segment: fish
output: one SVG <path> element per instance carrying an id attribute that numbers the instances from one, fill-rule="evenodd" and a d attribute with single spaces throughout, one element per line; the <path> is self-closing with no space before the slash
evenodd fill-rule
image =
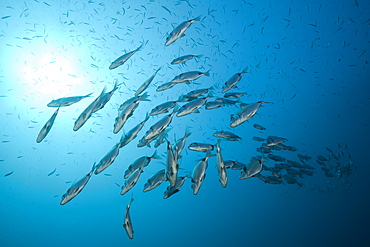
<path id="1" fill-rule="evenodd" d="M 152 109 L 149 115 L 153 116 L 156 115 L 163 113 L 165 113 L 169 112 L 169 110 L 176 106 L 177 103 L 181 101 L 183 96 L 182 95 L 177 99 L 179 100 L 173 101 L 168 101 L 157 106 Z"/>
<path id="2" fill-rule="evenodd" d="M 178 83 L 168 82 L 163 84 L 159 86 L 158 86 L 156 90 L 157 92 L 166 90 L 171 88 L 177 84 Z"/>
<path id="3" fill-rule="evenodd" d="M 170 186 L 173 187 L 174 187 L 176 183 L 179 166 L 177 163 L 176 155 L 175 154 L 169 141 L 167 139 L 167 154 L 166 173 L 166 180 L 170 181 Z"/>
<path id="4" fill-rule="evenodd" d="M 143 166 L 141 167 L 131 174 L 125 182 L 121 189 L 122 189 L 120 193 L 122 195 L 126 194 L 129 190 L 133 188 L 137 182 L 142 172 L 144 167 Z"/>
<path id="5" fill-rule="evenodd" d="M 56 168 L 51 172 L 46 176 L 50 176 L 55 173 L 56 169 Z"/>
<path id="6" fill-rule="evenodd" d="M 182 97 L 182 101 L 191 101 L 209 92 L 209 91 L 213 89 L 213 87 L 209 87 L 211 88 L 206 88 L 194 90 L 191 91 Z"/>
<path id="7" fill-rule="evenodd" d="M 133 235 L 134 233 L 131 219 L 130 214 L 130 209 L 131 205 L 134 200 L 133 196 L 132 196 L 130 201 L 128 205 L 126 206 L 126 210 L 125 215 L 123 227 L 125 228 L 127 234 L 130 239 L 133 239 Z"/>
<path id="8" fill-rule="evenodd" d="M 222 93 L 226 93 L 228 91 L 233 88 L 237 88 L 236 84 L 241 80 L 243 74 L 247 73 L 247 66 L 242 72 L 234 74 L 229 80 L 225 82 L 222 88 Z"/>
<path id="9" fill-rule="evenodd" d="M 172 65 L 177 64 L 183 63 L 189 60 L 194 58 L 198 58 L 202 56 L 203 55 L 192 55 L 191 54 L 187 55 L 181 56 L 175 59 L 171 62 Z"/>
<path id="10" fill-rule="evenodd" d="M 148 120 L 149 118 L 149 114 L 146 114 L 146 118 L 140 123 L 134 127 L 128 132 L 123 134 L 121 137 L 119 144 L 119 148 L 121 148 L 125 146 L 130 142 L 137 137 L 138 134 L 141 130 L 145 124 Z"/>
<path id="11" fill-rule="evenodd" d="M 164 181 L 166 181 L 166 174 L 165 169 L 162 169 L 150 177 L 147 182 L 144 186 L 143 192 L 147 192 L 156 188 Z"/>
<path id="12" fill-rule="evenodd" d="M 266 139 L 260 137 L 254 136 L 252 139 L 252 140 L 262 142 L 266 140 Z"/>
<path id="13" fill-rule="evenodd" d="M 182 151 L 185 146 L 186 139 L 191 135 L 191 131 L 190 133 L 189 129 L 187 125 L 184 136 L 178 140 L 177 139 L 176 143 L 173 148 L 176 157 L 176 161 L 177 160 L 181 158 L 181 155 L 180 155 Z"/>
<path id="14" fill-rule="evenodd" d="M 225 93 L 224 98 L 229 98 L 234 99 L 239 98 L 245 95 L 247 93 L 239 93 L 235 92 L 233 93 Z"/>
<path id="15" fill-rule="evenodd" d="M 36 142 L 39 143 L 47 136 L 53 125 L 57 115 L 59 111 L 59 106 L 56 111 L 55 111 L 51 117 L 45 124 L 40 131 L 37 137 Z"/>
<path id="16" fill-rule="evenodd" d="M 67 203 L 75 197 L 81 192 L 88 182 L 94 171 L 96 167 L 96 166 L 95 162 L 90 172 L 81 179 L 72 185 L 62 197 L 62 202 L 61 200 L 60 205 L 63 205 Z"/>
<path id="17" fill-rule="evenodd" d="M 188 147 L 189 150 L 197 151 L 201 152 L 205 152 L 214 150 L 215 145 L 204 143 L 199 143 L 193 142 L 195 143 L 191 143 Z"/>
<path id="18" fill-rule="evenodd" d="M 119 143 L 117 143 L 100 161 L 98 164 L 94 173 L 97 174 L 101 173 L 103 171 L 111 165 L 114 161 L 118 155 L 119 153 Z"/>
<path id="19" fill-rule="evenodd" d="M 160 156 L 157 155 L 157 151 L 156 149 L 152 156 L 143 156 L 137 159 L 131 164 L 129 166 L 125 172 L 124 177 L 126 179 L 134 172 L 138 169 L 142 167 L 144 168 L 144 167 L 148 166 L 151 160 L 154 159 L 160 159 Z"/>
<path id="20" fill-rule="evenodd" d="M 237 105 L 235 104 L 239 103 L 239 99 L 237 100 L 232 100 L 225 98 L 216 98 L 216 100 L 214 101 L 220 102 L 224 104 L 229 106 L 230 105 Z"/>
<path id="21" fill-rule="evenodd" d="M 256 124 L 254 124 L 253 127 L 260 130 L 266 130 L 266 128 L 260 125 Z"/>
<path id="22" fill-rule="evenodd" d="M 214 133 L 213 136 L 217 137 L 224 138 L 229 141 L 237 141 L 242 140 L 242 138 L 231 132 L 225 131 L 218 131 Z"/>
<path id="23" fill-rule="evenodd" d="M 54 100 L 53 100 L 46 105 L 49 107 L 64 107 L 69 106 L 76 103 L 85 98 L 90 97 L 92 93 L 91 93 L 84 96 L 77 96 L 65 97 Z"/>
<path id="24" fill-rule="evenodd" d="M 252 104 L 246 106 L 242 108 L 236 113 L 230 116 L 230 127 L 234 127 L 238 126 L 246 121 L 247 121 L 253 117 L 257 112 L 260 107 L 263 103 L 267 103 L 268 102 L 259 101 L 259 102 Z"/>
<path id="25" fill-rule="evenodd" d="M 217 158 L 216 167 L 218 172 L 219 180 L 220 181 L 223 188 L 225 188 L 227 185 L 228 179 L 226 171 L 226 169 L 223 158 L 222 157 L 221 151 L 220 144 L 221 139 L 219 139 L 217 143 L 217 149 L 216 147 L 217 154 Z"/>
<path id="26" fill-rule="evenodd" d="M 226 105 L 222 102 L 216 101 L 208 101 L 205 105 L 205 109 L 214 109 L 219 108 L 224 106 Z"/>
<path id="27" fill-rule="evenodd" d="M 209 73 L 210 70 L 209 70 L 205 72 L 195 71 L 191 71 L 183 73 L 175 77 L 170 81 L 173 83 L 184 83 L 189 84 L 191 80 L 192 81 L 199 79 L 202 76 L 207 76 L 211 75 Z"/>
<path id="28" fill-rule="evenodd" d="M 121 130 L 123 126 L 126 122 L 133 114 L 134 112 L 137 108 L 140 102 L 140 100 L 136 100 L 129 105 L 124 108 L 115 119 L 114 127 L 113 129 L 113 133 L 116 134 Z"/>
<path id="29" fill-rule="evenodd" d="M 138 51 L 141 49 L 144 43 L 142 43 L 138 48 L 123 55 L 118 58 L 112 62 L 110 66 L 109 67 L 110 70 L 112 70 L 122 65 L 132 56 Z"/>
<path id="30" fill-rule="evenodd" d="M 166 137 L 167 139 L 168 133 L 171 129 L 172 128 L 168 128 L 160 134 L 156 139 L 156 144 L 155 142 L 154 148 L 155 148 L 159 147 L 163 142 L 164 144 Z"/>
<path id="31" fill-rule="evenodd" d="M 102 94 L 98 101 L 93 109 L 92 113 L 94 113 L 103 108 L 109 101 L 114 93 L 118 88 L 119 86 L 117 81 L 116 80 L 113 88 L 110 92 Z"/>
<path id="32" fill-rule="evenodd" d="M 178 39 L 184 36 L 185 31 L 189 28 L 192 23 L 196 21 L 200 21 L 201 17 L 202 16 L 199 16 L 195 18 L 190 20 L 185 21 L 180 24 L 170 32 L 169 36 L 166 39 L 165 46 L 168 46 L 174 42 Z"/>
<path id="33" fill-rule="evenodd" d="M 234 170 L 241 170 L 247 165 L 243 163 L 238 161 L 234 161 L 234 164 L 231 168 Z"/>
<path id="34" fill-rule="evenodd" d="M 274 136 L 268 136 L 266 140 L 266 143 L 268 147 L 275 146 L 284 142 L 288 140 L 285 138 Z"/>
<path id="35" fill-rule="evenodd" d="M 76 131 L 82 127 L 85 123 L 91 116 L 94 110 L 94 109 L 102 97 L 105 93 L 105 86 L 104 88 L 99 96 L 81 113 L 77 119 L 74 124 L 73 130 Z"/>
<path id="36" fill-rule="evenodd" d="M 129 105 L 136 101 L 150 101 L 152 100 L 148 99 L 149 95 L 146 93 L 145 93 L 142 95 L 135 96 L 127 100 L 122 104 L 120 105 L 119 110 L 123 110 L 124 109 Z"/>
<path id="37" fill-rule="evenodd" d="M 241 173 L 240 180 L 246 179 L 256 175 L 257 174 L 261 171 L 263 166 L 264 160 L 263 158 L 259 160 L 260 159 L 256 159 L 252 158 L 252 160 L 247 164 L 246 164 Z"/>
<path id="38" fill-rule="evenodd" d="M 191 178 L 192 178 L 192 184 L 191 188 L 193 189 L 193 194 L 196 195 L 197 195 L 202 184 L 203 183 L 206 176 L 206 173 L 205 173 L 208 166 L 208 158 L 215 156 L 208 151 L 205 158 L 202 159 L 198 161 L 194 167 Z"/>
<path id="39" fill-rule="evenodd" d="M 208 99 L 212 97 L 212 93 L 208 93 L 210 94 L 206 97 L 193 100 L 183 105 L 179 110 L 176 115 L 178 117 L 184 116 L 194 112 L 198 112 L 198 109 L 204 105 L 205 105 Z"/>
<path id="40" fill-rule="evenodd" d="M 148 131 L 145 134 L 142 140 L 142 141 L 147 140 L 153 141 L 156 138 L 167 128 L 172 121 L 172 119 L 174 115 L 178 110 L 178 109 L 177 105 L 170 114 L 165 116 L 160 120 L 150 127 Z"/>
<path id="41" fill-rule="evenodd" d="M 139 95 L 148 88 L 150 84 L 153 80 L 161 68 L 160 68 L 156 70 L 152 76 L 143 83 L 135 93 L 135 96 L 138 96 Z"/>
<path id="42" fill-rule="evenodd" d="M 9 176 L 13 174 L 13 171 L 10 172 L 4 175 L 5 177 Z"/>
<path id="43" fill-rule="evenodd" d="M 184 184 L 185 181 L 188 176 L 183 176 L 185 177 L 177 177 L 176 181 L 175 186 L 169 186 L 167 187 L 165 192 L 164 193 L 164 199 L 166 199 L 173 195 L 174 194 L 178 192 L 179 192 L 180 187 Z"/>

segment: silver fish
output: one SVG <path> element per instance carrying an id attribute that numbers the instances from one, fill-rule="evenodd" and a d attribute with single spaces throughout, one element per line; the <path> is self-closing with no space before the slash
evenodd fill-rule
<path id="1" fill-rule="evenodd" d="M 134 233 L 131 218 L 129 213 L 131 205 L 134 200 L 134 199 L 132 196 L 131 199 L 129 203 L 126 207 L 126 209 L 124 221 L 123 227 L 125 228 L 127 234 L 130 239 L 133 239 L 133 235 Z"/>
<path id="2" fill-rule="evenodd" d="M 45 124 L 40 131 L 37 137 L 36 142 L 39 143 L 45 138 L 51 129 L 54 123 L 56 117 L 59 111 L 59 106 L 56 111 L 55 111 L 51 117 Z"/>
<path id="3" fill-rule="evenodd" d="M 245 95 L 247 93 L 240 93 L 234 92 L 232 93 L 225 93 L 224 98 L 230 98 L 234 99 L 239 98 Z"/>
<path id="4" fill-rule="evenodd" d="M 178 192 L 179 192 L 179 188 L 183 185 L 185 181 L 188 176 L 184 176 L 186 177 L 178 177 L 176 181 L 175 186 L 169 186 L 167 187 L 165 192 L 164 193 L 164 199 L 168 198 L 174 194 Z"/>
<path id="5" fill-rule="evenodd" d="M 196 21 L 200 21 L 200 16 L 190 20 L 185 21 L 180 24 L 175 28 L 174 28 L 166 39 L 165 46 L 167 46 L 171 44 L 181 37 L 182 37 L 186 34 L 183 33 L 189 28 L 192 23 Z"/>
<path id="6" fill-rule="evenodd" d="M 108 103 L 111 98 L 113 94 L 118 88 L 118 86 L 119 86 L 117 81 L 116 80 L 113 88 L 110 92 L 106 93 L 105 93 L 101 96 L 93 109 L 93 113 L 94 113 L 103 108 Z"/>
<path id="7" fill-rule="evenodd" d="M 224 104 L 229 106 L 230 105 L 234 105 L 240 102 L 238 101 L 241 99 L 236 100 L 232 100 L 224 98 L 218 98 L 214 101 L 221 102 Z"/>
<path id="8" fill-rule="evenodd" d="M 133 55 L 139 50 L 140 50 L 144 43 L 142 44 L 138 47 L 138 48 L 123 55 L 118 58 L 114 61 L 113 61 L 109 67 L 110 70 L 114 69 L 122 65 Z"/>
<path id="9" fill-rule="evenodd" d="M 202 56 L 203 55 L 192 55 L 191 54 L 187 55 L 181 56 L 175 59 L 171 62 L 172 65 L 177 64 L 183 63 L 189 60 L 194 58 L 198 58 Z"/>
<path id="10" fill-rule="evenodd" d="M 184 136 L 178 140 L 177 140 L 175 145 L 174 146 L 173 150 L 177 160 L 181 158 L 181 155 L 180 155 L 185 145 L 186 139 L 191 135 L 191 131 L 190 133 L 187 125 Z"/>
<path id="11" fill-rule="evenodd" d="M 209 157 L 216 156 L 214 155 L 213 155 L 209 152 L 207 152 L 206 157 L 198 161 L 195 166 L 192 173 L 192 183 L 193 183 L 191 187 L 193 190 L 193 194 L 195 195 L 198 193 L 201 186 L 206 176 L 206 173 L 205 173 L 208 166 L 208 162 L 207 162 Z"/>
<path id="12" fill-rule="evenodd" d="M 232 115 L 231 116 L 230 121 L 231 119 L 230 127 L 234 127 L 238 126 L 246 121 L 247 121 L 253 117 L 257 112 L 261 105 L 262 104 L 267 102 L 259 101 L 259 102 L 249 105 L 246 106 L 242 108 L 236 113 Z"/>
<path id="13" fill-rule="evenodd" d="M 169 112 L 169 110 L 176 106 L 176 104 L 182 100 L 182 95 L 181 95 L 178 100 L 174 101 L 169 101 L 161 104 L 157 106 L 152 109 L 149 115 L 153 116 L 156 115 L 163 113 L 165 113 Z"/>
<path id="14" fill-rule="evenodd" d="M 247 73 L 247 66 L 242 72 L 234 74 L 229 80 L 225 82 L 223 87 L 222 88 L 222 93 L 224 93 L 228 91 L 233 88 L 237 88 L 236 84 L 241 80 L 243 74 L 246 73 Z"/>
<path id="15" fill-rule="evenodd" d="M 46 105 L 49 107 L 64 107 L 69 106 L 76 103 L 85 98 L 89 97 L 92 93 L 91 93 L 84 96 L 77 96 L 65 97 L 54 100 L 53 100 Z"/>
<path id="16" fill-rule="evenodd" d="M 225 188 L 227 184 L 228 178 L 226 172 L 225 164 L 224 163 L 221 152 L 220 143 L 221 139 L 219 139 L 217 145 L 217 163 L 216 167 L 218 171 L 219 181 L 220 181 L 223 188 Z"/>
<path id="17" fill-rule="evenodd" d="M 94 173 L 97 174 L 98 174 L 104 170 L 112 164 L 118 155 L 119 153 L 119 143 L 118 143 L 102 158 L 98 164 L 96 169 Z"/>
<path id="18" fill-rule="evenodd" d="M 132 189 L 137 182 L 142 172 L 144 167 L 141 167 L 138 169 L 133 173 L 131 175 L 125 182 L 125 183 L 122 187 L 122 189 L 120 193 L 122 195 L 126 194 L 130 189 Z"/>
<path id="19" fill-rule="evenodd" d="M 171 88 L 177 84 L 178 83 L 168 82 L 166 83 L 165 83 L 157 87 L 156 91 L 163 91 Z"/>
<path id="20" fill-rule="evenodd" d="M 118 117 L 115 118 L 115 120 L 113 132 L 115 134 L 119 132 L 128 119 L 132 116 L 134 112 L 137 108 L 140 102 L 141 101 L 134 101 L 120 112 L 118 116 Z"/>
<path id="21" fill-rule="evenodd" d="M 123 134 L 120 141 L 119 146 L 119 148 L 121 148 L 125 146 L 130 142 L 137 137 L 137 135 L 143 127 L 146 122 L 148 121 L 150 115 L 146 114 L 146 118 L 140 123 L 134 127 L 128 132 Z"/>
<path id="22" fill-rule="evenodd" d="M 191 91 L 184 96 L 182 100 L 185 101 L 190 101 L 203 95 L 207 93 L 214 88 L 212 87 L 209 88 L 199 89 Z"/>
<path id="23" fill-rule="evenodd" d="M 246 164 L 241 173 L 240 179 L 242 180 L 243 179 L 249 178 L 257 174 L 262 170 L 264 159 L 262 158 L 261 160 L 253 159 L 247 164 Z"/>
<path id="24" fill-rule="evenodd" d="M 213 134 L 216 137 L 224 138 L 228 140 L 229 141 L 237 141 L 242 139 L 242 138 L 231 132 L 225 131 L 218 131 Z"/>
<path id="25" fill-rule="evenodd" d="M 202 143 L 191 143 L 188 147 L 188 149 L 195 151 L 204 152 L 211 151 L 213 150 L 215 146 L 210 144 Z"/>
<path id="26" fill-rule="evenodd" d="M 172 128 L 167 128 L 166 130 L 161 133 L 158 137 L 157 139 L 156 137 L 156 142 L 154 146 L 154 148 L 155 148 L 159 147 L 163 142 L 164 144 L 166 137 L 167 139 L 168 133 L 171 129 Z"/>
<path id="27" fill-rule="evenodd" d="M 209 70 L 205 72 L 195 71 L 191 71 L 183 73 L 175 77 L 170 81 L 173 83 L 185 83 L 189 84 L 190 82 L 198 79 L 202 76 L 209 76 Z"/>
<path id="28" fill-rule="evenodd" d="M 149 178 L 147 182 L 144 186 L 144 187 L 143 191 L 146 192 L 152 190 L 156 188 L 164 181 L 166 181 L 166 175 L 165 169 L 162 169 Z"/>
<path id="29" fill-rule="evenodd" d="M 153 75 L 143 83 L 135 93 L 135 96 L 138 96 L 139 95 L 148 88 L 150 84 L 153 80 L 155 76 L 156 76 L 158 72 L 161 68 L 159 68 L 159 69 L 155 71 Z"/>
<path id="30" fill-rule="evenodd" d="M 125 172 L 124 177 L 126 179 L 134 172 L 138 169 L 142 167 L 143 168 L 149 165 L 149 164 L 152 159 L 160 159 L 160 156 L 157 155 L 157 151 L 156 149 L 152 156 L 143 156 L 137 159 L 131 164 L 129 166 Z"/>
<path id="31" fill-rule="evenodd" d="M 150 127 L 150 128 L 146 133 L 143 138 L 146 140 L 153 140 L 161 134 L 169 125 L 172 121 L 172 118 L 179 108 L 176 106 L 173 110 L 171 114 L 165 116 L 160 120 L 156 123 Z"/>
<path id="32" fill-rule="evenodd" d="M 62 197 L 62 202 L 61 200 L 60 205 L 64 205 L 65 204 L 71 200 L 81 192 L 82 190 L 86 185 L 92 175 L 94 170 L 95 170 L 95 162 L 90 172 L 81 179 L 72 185 Z"/>
<path id="33" fill-rule="evenodd" d="M 124 109 L 129 105 L 133 103 L 135 101 L 149 101 L 151 100 L 147 98 L 150 96 L 146 93 L 145 93 L 142 95 L 135 96 L 129 99 L 122 104 L 120 105 L 119 110 L 123 110 Z"/>
<path id="34" fill-rule="evenodd" d="M 75 122 L 73 130 L 76 131 L 84 125 L 86 121 L 90 118 L 93 112 L 96 105 L 97 105 L 101 98 L 105 93 L 105 88 L 104 88 L 99 96 L 83 111 L 79 116 Z"/>
<path id="35" fill-rule="evenodd" d="M 176 115 L 178 117 L 184 116 L 194 112 L 198 112 L 198 109 L 204 105 L 205 105 L 208 99 L 212 97 L 212 93 L 208 93 L 210 94 L 206 97 L 193 100 L 183 105 L 179 110 Z"/>
<path id="36" fill-rule="evenodd" d="M 219 108 L 224 106 L 226 105 L 222 102 L 216 101 L 210 101 L 206 103 L 205 108 L 206 109 L 214 109 Z"/>
<path id="37" fill-rule="evenodd" d="M 286 141 L 289 141 L 285 138 L 274 136 L 268 136 L 266 140 L 266 143 L 268 147 L 274 146 L 282 143 Z"/>
<path id="38" fill-rule="evenodd" d="M 170 180 L 170 186 L 173 187 L 174 187 L 176 183 L 179 166 L 177 163 L 176 156 L 169 141 L 167 141 L 167 155 L 166 174 L 166 178 L 169 182 Z"/>

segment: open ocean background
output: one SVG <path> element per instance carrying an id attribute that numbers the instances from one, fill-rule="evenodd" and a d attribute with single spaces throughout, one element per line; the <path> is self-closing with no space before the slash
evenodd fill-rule
<path id="1" fill-rule="evenodd" d="M 25 246 L 276 246 L 370 246 L 370 186 L 369 179 L 370 67 L 370 2 L 365 0 L 327 1 L 154 1 L 86 1 L 28 0 L 22 1 L 0 0 L 0 247 Z M 239 180 L 239 171 L 227 169 L 229 180 L 226 188 L 221 188 L 215 167 L 216 158 L 210 158 L 206 178 L 198 194 L 194 197 L 189 178 L 178 193 L 167 199 L 162 198 L 168 182 L 149 192 L 141 192 L 149 177 L 164 167 L 167 152 L 165 143 L 157 148 L 161 160 L 152 160 L 133 189 L 121 197 L 119 185 L 124 183 L 123 174 L 129 164 L 139 157 L 153 154 L 154 148 L 135 146 L 147 129 L 165 115 L 151 117 L 135 140 L 121 150 L 115 162 L 101 174 L 93 175 L 81 193 L 66 205 L 60 206 L 61 197 L 71 185 L 89 172 L 93 163 L 98 162 L 120 139 L 122 131 L 116 134 L 112 132 L 118 106 L 132 96 L 137 88 L 160 67 L 162 68 L 147 91 L 152 101 L 142 102 L 123 128 L 126 132 L 144 119 L 146 113 L 159 104 L 196 89 L 214 87 L 214 97 L 222 97 L 221 86 L 234 74 L 248 68 L 235 92 L 248 92 L 240 101 L 250 103 L 265 101 L 274 103 L 263 105 L 252 119 L 235 128 L 230 128 L 230 115 L 238 111 L 238 106 L 228 106 L 211 110 L 201 108 L 200 112 L 173 119 L 168 137 L 171 143 L 183 136 L 187 125 L 191 132 L 182 155 L 180 175 L 186 175 L 205 154 L 188 150 L 187 146 L 193 142 L 217 143 L 213 133 L 220 130 L 232 131 L 243 138 L 240 142 L 221 141 L 222 157 L 248 163 L 252 157 L 260 154 L 255 150 L 262 144 L 251 139 L 255 136 L 265 138 L 271 134 L 289 139 L 285 144 L 297 148 L 297 152 L 273 151 L 278 155 L 298 162 L 297 153 L 314 157 L 307 164 L 316 168 L 314 175 L 301 177 L 302 188 L 295 184 L 267 184 L 256 178 Z M 318 155 L 328 156 L 327 146 L 336 153 L 343 151 L 354 164 L 351 174 L 341 177 L 326 177 L 316 159 Z M 74 121 L 105 86 L 110 92 L 116 79 L 121 85 L 105 107 L 93 115 L 79 131 L 73 131 Z M 52 129 L 42 143 L 36 143 L 37 134 L 56 109 L 47 107 L 50 100 L 68 96 L 85 95 L 89 93 L 93 96 L 68 107 L 61 107 Z M 188 85 L 182 84 L 161 92 L 156 92 L 156 88 L 181 73 L 192 70 L 209 71 L 210 75 Z M 201 15 L 201 21 L 193 23 L 184 36 L 169 46 L 163 46 L 167 36 L 178 24 Z M 130 210 L 135 238 L 130 240 L 122 226 L 126 207 L 133 193 L 134 200 Z M 123 54 L 140 46 L 144 42 L 144 46 L 122 66 L 114 70 L 107 69 L 111 62 Z M 186 54 L 204 55 L 181 65 L 169 65 L 173 59 Z M 254 128 L 253 123 L 266 127 L 265 132 Z M 271 168 L 276 162 L 269 160 L 264 164 Z"/>

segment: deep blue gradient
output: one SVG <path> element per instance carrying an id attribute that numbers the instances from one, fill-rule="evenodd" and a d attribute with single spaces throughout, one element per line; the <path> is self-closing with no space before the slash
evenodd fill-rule
<path id="1" fill-rule="evenodd" d="M 370 110 L 369 62 L 370 2 L 365 0 L 329 1 L 158 1 L 56 1 L 22 1 L 0 0 L 0 238 L 0 246 L 8 247 L 19 246 L 251 246 L 368 246 L 370 230 L 369 136 Z M 286 144 L 298 148 L 297 152 L 279 151 L 274 154 L 298 161 L 297 153 L 314 157 L 307 163 L 315 168 L 315 175 L 301 178 L 304 187 L 293 184 L 267 184 L 255 177 L 239 181 L 239 171 L 227 170 L 229 181 L 226 188 L 222 188 L 215 167 L 217 158 L 210 158 L 206 178 L 198 194 L 194 197 L 189 178 L 178 193 L 167 199 L 162 198 L 168 182 L 149 192 L 142 192 L 146 180 L 165 165 L 167 152 L 164 144 L 156 149 L 162 159 L 152 161 L 131 191 L 122 197 L 116 184 L 123 185 L 123 173 L 136 158 L 153 155 L 154 148 L 136 146 L 148 128 L 165 115 L 151 117 L 135 140 L 121 150 L 115 162 L 101 174 L 93 176 L 80 194 L 64 206 L 59 205 L 62 196 L 72 184 L 89 172 L 93 163 L 98 162 L 120 139 L 122 131 L 114 135 L 112 131 L 119 105 L 134 95 L 136 89 L 160 67 L 162 67 L 147 91 L 151 102 L 142 102 L 123 128 L 126 132 L 144 119 L 146 113 L 159 104 L 196 89 L 213 87 L 214 97 L 222 97 L 221 86 L 234 74 L 247 70 L 235 91 L 248 93 L 240 101 L 248 103 L 267 101 L 252 119 L 235 128 L 230 128 L 230 115 L 238 111 L 238 106 L 227 106 L 212 110 L 201 108 L 199 113 L 173 118 L 168 136 L 171 143 L 183 136 L 187 125 L 191 132 L 179 162 L 181 176 L 191 172 L 194 166 L 205 155 L 186 149 L 191 142 L 217 143 L 213 133 L 220 130 L 232 131 L 243 138 L 238 142 L 221 141 L 223 158 L 248 163 L 253 156 L 261 155 L 256 150 L 262 143 L 251 140 L 255 135 L 263 138 L 272 135 L 288 138 Z M 315 160 L 317 155 L 328 156 L 327 146 L 336 153 L 342 151 L 350 154 L 356 168 L 345 179 L 327 178 Z M 92 116 L 79 131 L 73 131 L 74 121 L 105 86 L 109 92 L 117 79 L 120 86 L 106 106 Z M 71 106 L 61 108 L 49 135 L 40 143 L 35 143 L 39 131 L 55 110 L 46 106 L 51 100 L 67 96 L 85 95 L 90 92 L 93 96 Z M 181 73 L 193 70 L 210 71 L 210 77 L 204 76 L 188 85 L 182 84 L 161 92 L 156 92 L 156 88 Z M 178 24 L 201 15 L 201 21 L 193 23 L 184 36 L 169 46 L 163 46 L 167 36 Z M 126 207 L 133 191 L 134 199 L 130 209 L 134 230 L 134 239 L 130 240 L 122 226 Z M 121 67 L 109 71 L 109 64 L 123 54 L 139 47 L 144 42 L 143 47 Z M 172 59 L 187 54 L 204 55 L 180 65 L 170 65 Z M 257 123 L 267 128 L 261 132 L 252 126 Z M 270 160 L 264 164 L 271 168 L 276 162 Z"/>

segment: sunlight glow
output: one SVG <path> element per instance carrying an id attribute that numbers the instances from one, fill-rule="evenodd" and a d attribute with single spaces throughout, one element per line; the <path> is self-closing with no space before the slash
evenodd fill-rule
<path id="1" fill-rule="evenodd" d="M 81 81 L 72 65 L 70 60 L 65 57 L 56 55 L 52 53 L 46 53 L 39 57 L 35 56 L 27 58 L 21 71 L 25 81 L 26 81 L 30 91 L 41 96 L 41 97 L 54 98 L 62 97 L 66 96 L 72 92 L 71 88 L 74 88 L 81 83 Z"/>

